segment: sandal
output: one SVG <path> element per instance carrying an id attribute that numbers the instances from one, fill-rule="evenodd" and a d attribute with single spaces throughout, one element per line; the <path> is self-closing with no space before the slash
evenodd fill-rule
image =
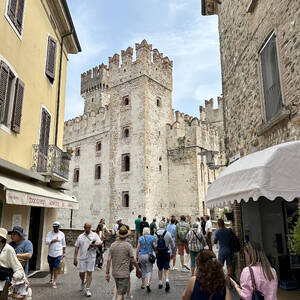
<path id="1" fill-rule="evenodd" d="M 56 283 L 53 283 L 52 286 L 52 288 L 56 289 L 57 287 Z"/>

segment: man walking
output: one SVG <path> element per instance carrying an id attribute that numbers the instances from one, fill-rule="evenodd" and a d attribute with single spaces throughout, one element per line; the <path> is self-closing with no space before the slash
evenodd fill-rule
<path id="1" fill-rule="evenodd" d="M 186 222 L 186 218 L 183 214 L 180 218 L 180 222 L 176 225 L 176 233 L 175 240 L 176 246 L 178 250 L 179 256 L 180 254 L 181 270 L 182 272 L 186 272 L 190 270 L 188 266 L 184 263 L 184 253 L 186 252 L 187 255 L 189 255 L 189 251 L 188 244 L 187 235 L 190 230 L 190 225 Z"/>
<path id="2" fill-rule="evenodd" d="M 219 229 L 215 232 L 214 238 L 214 242 L 215 244 L 219 242 L 218 260 L 224 267 L 224 263 L 226 260 L 227 274 L 229 277 L 232 273 L 232 255 L 230 247 L 230 241 L 232 234 L 232 233 L 231 229 L 225 227 L 224 220 L 222 219 L 218 219 L 218 225 Z"/>
<path id="3" fill-rule="evenodd" d="M 205 235 L 207 244 L 208 246 L 210 251 L 211 250 L 212 252 L 212 223 L 209 216 L 207 214 L 205 217 L 206 224 L 205 225 L 205 230 L 206 234 Z"/>
<path id="4" fill-rule="evenodd" d="M 140 236 L 140 223 L 142 222 L 142 218 L 141 215 L 138 215 L 138 217 L 135 221 L 135 245 L 136 247 Z"/>
<path id="5" fill-rule="evenodd" d="M 172 270 L 176 270 L 176 254 L 177 250 L 175 246 L 176 227 L 175 222 L 176 224 L 176 218 L 175 216 L 171 216 L 171 224 L 167 225 L 166 230 L 170 233 L 172 237 L 172 241 L 174 246 L 174 254 L 172 251 L 172 257 L 173 255 L 172 262 L 173 260 L 173 265 L 171 269 Z"/>
<path id="6" fill-rule="evenodd" d="M 51 277 L 50 282 L 53 288 L 56 288 L 56 281 L 60 266 L 61 261 L 63 257 L 65 257 L 66 244 L 65 240 L 65 236 L 63 232 L 59 230 L 60 226 L 60 223 L 56 220 L 53 224 L 53 230 L 48 233 L 46 237 L 46 243 L 49 247 L 48 253 L 48 257 L 47 257 L 50 270 Z"/>
<path id="7" fill-rule="evenodd" d="M 152 223 L 150 225 L 150 235 L 154 235 L 156 232 L 157 231 L 156 218 L 154 218 Z"/>
<path id="8" fill-rule="evenodd" d="M 148 222 L 146 221 L 146 217 L 143 217 L 143 220 L 140 224 L 140 236 L 144 235 L 143 234 L 143 229 L 146 227 L 150 228 L 148 227 L 150 227 Z"/>
<path id="9" fill-rule="evenodd" d="M 171 250 L 172 256 L 175 252 L 171 234 L 166 230 L 166 226 L 164 221 L 160 221 L 159 224 L 159 229 L 158 229 L 156 234 L 157 238 L 157 247 L 156 251 L 157 263 L 158 271 L 159 285 L 159 289 L 162 289 L 163 287 L 162 279 L 163 275 L 163 271 L 164 271 L 166 283 L 165 287 L 165 291 L 169 293 L 170 287 L 169 278 L 170 258 L 171 260 L 170 252 L 170 248 L 171 246 Z"/>
<path id="10" fill-rule="evenodd" d="M 78 264 L 78 251 L 79 253 L 79 274 L 81 281 L 81 291 L 85 290 L 85 296 L 90 297 L 91 295 L 90 288 L 92 280 L 92 272 L 94 271 L 96 256 L 96 250 L 102 243 L 99 237 L 99 235 L 91 231 L 91 224 L 87 222 L 84 225 L 84 232 L 79 235 L 75 243 L 74 259 L 73 263 L 76 267 Z"/>
<path id="11" fill-rule="evenodd" d="M 110 280 L 110 267 L 112 263 L 112 276 L 114 277 L 117 289 L 117 300 L 123 300 L 124 296 L 127 292 L 130 280 L 130 271 L 129 267 L 130 263 L 134 265 L 139 273 L 141 273 L 141 271 L 136 260 L 135 260 L 132 246 L 125 240 L 130 234 L 130 232 L 125 225 L 122 225 L 117 233 L 119 239 L 114 242 L 109 249 L 109 253 L 107 261 L 106 270 L 106 279 L 108 283 Z"/>
<path id="12" fill-rule="evenodd" d="M 27 239 L 25 239 L 25 235 L 23 231 L 23 228 L 19 226 L 14 226 L 12 230 L 7 233 L 11 235 L 12 242 L 10 242 L 10 244 L 14 249 L 16 253 L 18 259 L 21 263 L 24 268 L 25 275 L 27 276 L 28 274 L 29 265 L 29 261 L 32 256 L 33 252 L 33 246 L 31 242 Z"/>
<path id="13" fill-rule="evenodd" d="M 117 218 L 116 221 L 117 222 L 113 225 L 112 234 L 115 238 L 117 232 L 122 225 L 122 219 L 120 218 Z"/>

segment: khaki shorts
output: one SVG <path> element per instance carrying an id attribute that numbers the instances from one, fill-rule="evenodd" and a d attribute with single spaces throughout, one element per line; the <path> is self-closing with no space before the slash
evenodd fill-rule
<path id="1" fill-rule="evenodd" d="M 189 251 L 188 244 L 186 243 L 182 244 L 176 244 L 176 246 L 178 250 L 178 254 L 180 255 L 184 255 L 184 249 L 188 255 L 189 253 Z"/>
<path id="2" fill-rule="evenodd" d="M 129 278 L 115 278 L 116 285 L 117 289 L 117 294 L 120 295 L 125 295 L 127 292 L 128 287 L 129 283 Z"/>

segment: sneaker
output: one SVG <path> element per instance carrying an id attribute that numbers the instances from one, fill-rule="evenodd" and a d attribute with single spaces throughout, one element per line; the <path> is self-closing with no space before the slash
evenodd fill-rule
<path id="1" fill-rule="evenodd" d="M 89 289 L 86 289 L 85 296 L 87 297 L 91 297 L 92 294 L 91 293 Z"/>
<path id="2" fill-rule="evenodd" d="M 163 285 L 161 284 L 159 284 L 158 288 L 161 289 L 163 288 Z"/>
<path id="3" fill-rule="evenodd" d="M 148 294 L 149 293 L 151 292 L 150 286 L 146 286 Z"/>
<path id="4" fill-rule="evenodd" d="M 190 270 L 190 268 L 185 264 L 184 263 L 184 268 L 186 268 L 189 272 Z"/>
<path id="5" fill-rule="evenodd" d="M 129 299 L 133 299 L 133 296 L 131 295 L 129 296 L 125 296 L 125 300 Z"/>
<path id="6" fill-rule="evenodd" d="M 169 292 L 170 288 L 170 285 L 168 281 L 166 283 L 165 291 L 168 292 Z"/>
<path id="7" fill-rule="evenodd" d="M 171 270 L 178 270 L 178 268 L 174 267 L 173 266 Z"/>
<path id="8" fill-rule="evenodd" d="M 181 272 L 189 272 L 186 268 L 182 267 L 184 268 L 181 268 Z"/>
<path id="9" fill-rule="evenodd" d="M 84 283 L 81 283 L 80 291 L 81 291 L 85 290 L 86 284 L 86 282 L 82 282 Z"/>

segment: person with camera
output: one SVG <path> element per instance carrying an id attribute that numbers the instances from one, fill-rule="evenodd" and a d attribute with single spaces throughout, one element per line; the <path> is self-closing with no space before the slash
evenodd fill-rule
<path id="1" fill-rule="evenodd" d="M 84 232 L 79 235 L 75 243 L 74 259 L 73 264 L 78 267 L 78 252 L 79 254 L 79 276 L 81 280 L 81 286 L 80 291 L 85 291 L 85 297 L 91 297 L 90 287 L 92 280 L 92 274 L 94 270 L 95 266 L 96 258 L 96 249 L 103 243 L 100 239 L 99 235 L 91 230 L 91 223 L 87 222 L 84 225 Z"/>
<path id="2" fill-rule="evenodd" d="M 19 271 L 23 272 L 23 268 L 19 260 L 18 259 L 14 249 L 8 244 L 7 243 L 7 230 L 4 228 L 0 228 L 0 296 L 2 295 L 1 294 L 6 292 L 6 284 L 8 280 L 10 280 L 14 272 Z"/>

